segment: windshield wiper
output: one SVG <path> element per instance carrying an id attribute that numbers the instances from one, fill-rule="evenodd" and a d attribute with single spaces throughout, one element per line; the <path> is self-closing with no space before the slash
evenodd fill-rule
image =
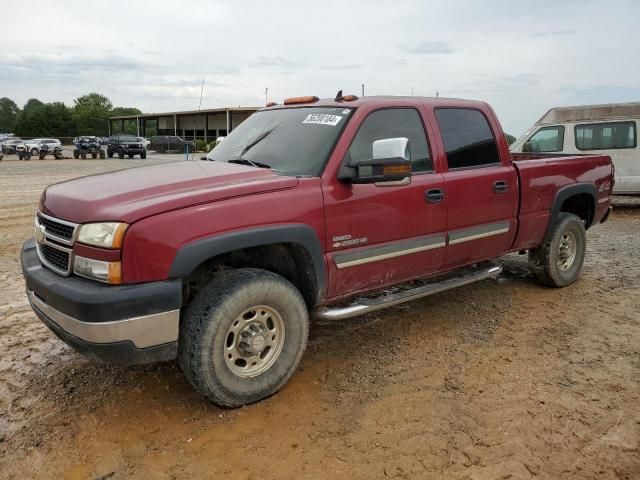
<path id="1" fill-rule="evenodd" d="M 241 158 L 237 159 L 233 159 L 228 161 L 228 163 L 234 163 L 239 164 L 248 165 L 259 168 L 267 168 L 271 169 L 272 167 L 269 165 L 264 163 L 252 161 L 252 160 Z"/>

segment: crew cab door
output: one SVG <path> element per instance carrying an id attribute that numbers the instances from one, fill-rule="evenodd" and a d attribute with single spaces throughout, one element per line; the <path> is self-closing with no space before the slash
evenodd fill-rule
<path id="1" fill-rule="evenodd" d="M 391 108 L 374 109 L 358 108 L 342 137 L 334 155 L 340 155 L 341 165 L 371 159 L 373 142 L 380 139 L 408 137 L 411 156 L 412 176 L 405 182 L 393 182 L 373 184 L 360 184 L 337 180 L 337 170 L 323 174 L 323 192 L 325 205 L 327 258 L 330 279 L 328 297 L 333 298 L 382 287 L 434 272 L 440 268 L 444 257 L 446 214 L 446 203 L 441 195 L 444 188 L 444 176 L 435 173 L 422 117 L 417 108 Z"/>
<path id="2" fill-rule="evenodd" d="M 517 174 L 509 159 L 505 139 L 496 140 L 496 132 L 503 136 L 497 124 L 492 124 L 481 110 L 471 108 L 445 107 L 434 109 L 435 118 L 441 137 L 440 147 L 445 158 L 446 169 L 444 178 L 448 209 L 448 220 L 447 224 L 448 242 L 443 268 L 450 268 L 503 255 L 511 247 L 517 228 L 516 222 L 518 194 Z"/>

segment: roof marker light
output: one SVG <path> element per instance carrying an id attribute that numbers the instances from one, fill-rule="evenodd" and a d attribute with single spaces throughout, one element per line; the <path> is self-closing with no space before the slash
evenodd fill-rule
<path id="1" fill-rule="evenodd" d="M 316 102 L 320 99 L 319 98 L 315 96 L 303 96 L 299 97 L 296 97 L 288 98 L 284 100 L 284 105 L 298 104 L 307 103 L 311 103 Z"/>

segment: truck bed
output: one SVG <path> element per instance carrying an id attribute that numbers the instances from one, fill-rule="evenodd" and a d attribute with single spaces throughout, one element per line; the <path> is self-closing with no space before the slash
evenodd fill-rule
<path id="1" fill-rule="evenodd" d="M 511 153 L 511 160 L 517 172 L 520 189 L 518 214 L 519 228 L 513 247 L 514 251 L 533 248 L 541 242 L 547 228 L 557 194 L 561 195 L 562 188 L 576 184 L 584 185 L 585 193 L 594 192 L 598 201 L 594 207 L 593 224 L 598 223 L 607 212 L 611 192 L 613 168 L 609 157 L 605 155 L 575 155 L 526 153 Z"/>

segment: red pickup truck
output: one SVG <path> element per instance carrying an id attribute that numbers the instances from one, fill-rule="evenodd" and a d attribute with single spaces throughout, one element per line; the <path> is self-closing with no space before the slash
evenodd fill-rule
<path id="1" fill-rule="evenodd" d="M 555 157 L 511 156 L 502 130 L 491 107 L 482 102 L 440 98 L 342 96 L 329 100 L 300 96 L 254 113 L 209 154 L 208 160 L 155 165 L 81 178 L 49 186 L 43 193 L 35 219 L 35 237 L 24 244 L 21 256 L 28 297 L 36 314 L 61 339 L 85 355 L 104 361 L 130 364 L 176 359 L 194 387 L 219 405 L 233 407 L 260 400 L 279 390 L 296 370 L 306 346 L 310 316 L 343 319 L 497 275 L 502 268 L 492 260 L 511 252 L 528 252 L 534 278 L 546 285 L 560 287 L 574 283 L 582 267 L 586 246 L 585 230 L 607 218 L 614 178 L 610 157 L 596 155 Z"/>

